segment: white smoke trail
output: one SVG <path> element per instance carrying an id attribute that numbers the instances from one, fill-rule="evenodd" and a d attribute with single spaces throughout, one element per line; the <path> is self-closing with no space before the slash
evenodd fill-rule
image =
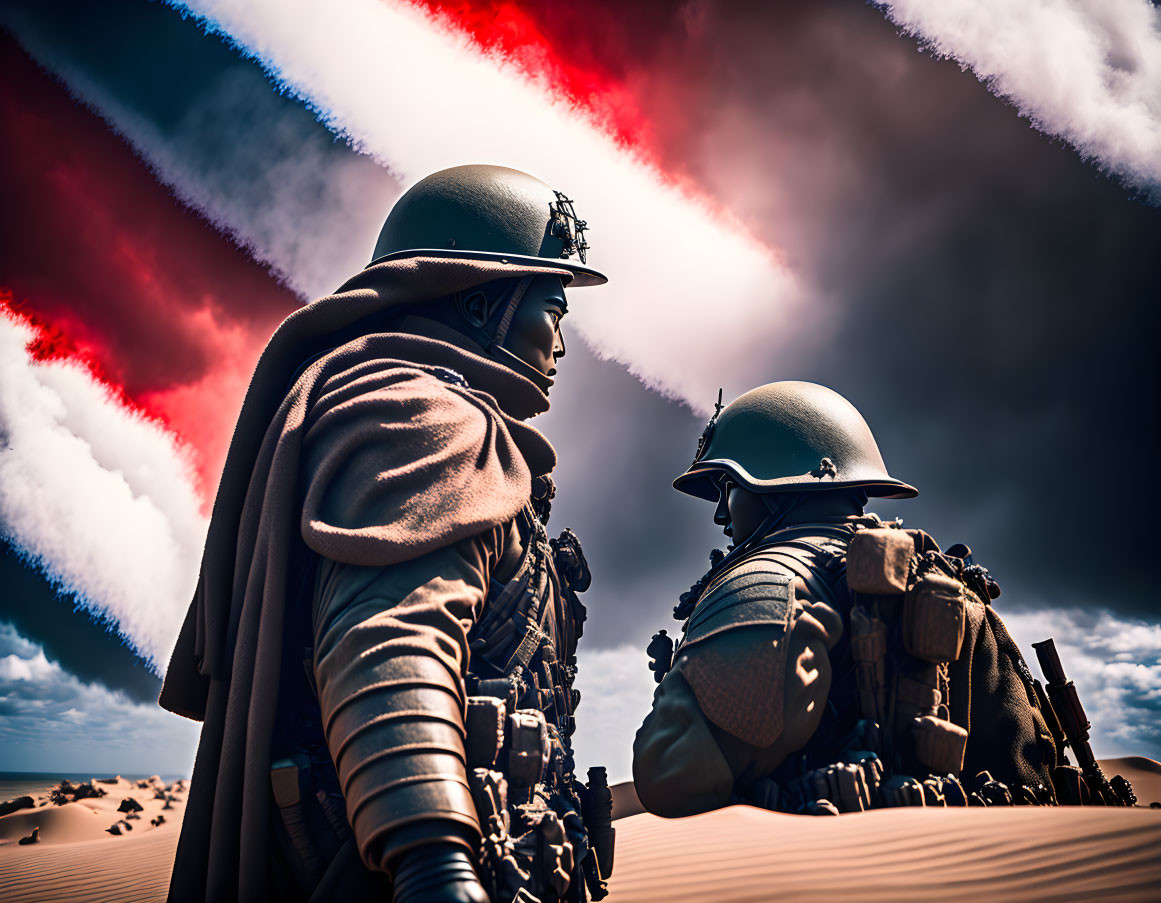
<path id="1" fill-rule="evenodd" d="M 168 660 L 185 607 L 193 593 L 206 528 L 187 455 L 169 431 L 125 407 L 81 366 L 65 361 L 35 362 L 25 350 L 35 333 L 31 327 L 0 311 L 0 532 L 55 580 L 76 591 L 93 611 L 110 619 L 134 649 L 160 671 Z"/>
<path id="2" fill-rule="evenodd" d="M 160 126 L 107 88 L 100 76 L 73 62 L 51 34 L 44 35 L 33 17 L 12 6 L 0 6 L 0 25 L 12 32 L 30 56 L 65 83 L 69 90 L 129 143 L 155 174 L 180 200 L 203 215 L 271 269 L 277 278 L 307 301 L 329 293 L 368 261 L 376 230 L 401 189 L 395 177 L 368 157 L 353 153 L 317 125 L 309 112 L 286 102 L 250 64 L 224 68 L 213 84 L 202 87 L 179 121 Z"/>
<path id="3" fill-rule="evenodd" d="M 498 163 L 527 170 L 576 198 L 578 212 L 592 224 L 592 264 L 607 271 L 612 283 L 575 304 L 575 321 L 594 349 L 623 363 L 647 383 L 704 411 L 724 383 L 736 394 L 769 369 L 772 356 L 802 353 L 819 320 L 805 322 L 796 282 L 764 246 L 719 214 L 668 185 L 660 174 L 624 150 L 580 112 L 540 84 L 404 2 L 360 0 L 320 4 L 299 0 L 198 0 L 176 7 L 194 14 L 257 57 L 270 74 L 320 112 L 320 120 L 409 182 L 444 167 L 470 162 Z"/>
<path id="4" fill-rule="evenodd" d="M 1038 129 L 1065 139 L 1081 152 L 1161 200 L 1161 8 L 1143 0 L 873 0 L 896 24 L 928 45 L 933 51 L 970 67 L 995 93 L 1010 100 Z"/>

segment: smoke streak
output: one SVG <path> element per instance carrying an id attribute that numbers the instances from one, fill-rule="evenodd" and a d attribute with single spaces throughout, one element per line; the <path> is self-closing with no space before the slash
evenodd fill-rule
<path id="1" fill-rule="evenodd" d="M 1064 138 L 1082 154 L 1161 199 L 1161 9 L 1145 0 L 1035 0 L 1017 3 L 992 0 L 874 0 L 893 21 L 939 55 L 951 57 L 968 66 L 996 93 L 1012 102 L 1039 130 Z"/>
<path id="2" fill-rule="evenodd" d="M 307 3 L 237 3 L 232 0 L 208 0 L 183 6 L 256 56 L 272 76 L 311 105 L 326 124 L 410 182 L 437 169 L 470 161 L 499 162 L 532 172 L 575 198 L 580 214 L 592 224 L 592 263 L 608 272 L 612 285 L 577 304 L 575 322 L 595 349 L 622 362 L 649 384 L 705 410 L 723 381 L 742 387 L 756 378 L 756 357 L 804 352 L 803 341 L 818 323 L 802 315 L 799 286 L 771 253 L 723 213 L 669 185 L 661 174 L 627 152 L 586 113 L 503 59 L 483 54 L 469 38 L 403 3 L 357 0 L 321 7 Z M 793 336 L 775 331 L 793 314 L 798 324 Z"/>
<path id="3" fill-rule="evenodd" d="M 0 285 L 8 288 L 19 304 L 61 328 L 130 396 L 166 421 L 193 444 L 203 491 L 212 496 L 234 420 L 254 362 L 276 324 L 300 304 L 293 294 L 275 283 L 266 270 L 187 208 L 180 207 L 125 144 L 89 112 L 76 105 L 6 37 L 0 36 L 0 115 L 7 129 L 0 147 L 0 205 L 12 219 L 0 248 Z M 222 197 L 243 195 L 221 184 Z M 312 233 L 298 231 L 300 242 L 309 243 Z M 299 182 L 286 193 L 307 187 Z M 256 158 L 256 138 L 249 155 Z M 247 198 L 261 209 L 258 197 Z"/>
<path id="4" fill-rule="evenodd" d="M 0 532 L 54 580 L 77 591 L 90 610 L 114 622 L 133 648 L 160 670 L 167 662 L 183 611 L 193 591 L 205 530 L 188 455 L 167 430 L 121 402 L 113 391 L 79 363 L 66 360 L 34 361 L 25 349 L 38 336 L 32 324 L 0 308 Z"/>
<path id="5" fill-rule="evenodd" d="M 104 81 L 110 76 L 82 58 L 85 48 L 71 46 L 52 25 L 45 27 L 40 13 L 11 4 L 0 10 L 0 22 L 17 34 L 25 51 L 67 84 L 69 90 L 130 144 L 164 186 L 270 268 L 276 277 L 306 301 L 328 293 L 367 262 L 376 229 L 401 190 L 396 178 L 368 158 L 352 153 L 295 101 L 277 94 L 259 70 L 226 48 L 204 46 L 216 42 L 188 27 L 178 36 L 169 66 L 182 71 L 159 71 L 149 45 L 134 39 L 131 27 L 111 28 L 122 67 L 139 68 L 141 78 L 182 79 L 181 87 L 159 103 L 141 89 Z M 110 18 L 105 11 L 58 9 L 56 15 L 88 17 L 94 27 Z M 148 25 L 155 27 L 174 14 L 169 9 L 150 10 Z M 138 24 L 127 12 L 113 26 Z"/>

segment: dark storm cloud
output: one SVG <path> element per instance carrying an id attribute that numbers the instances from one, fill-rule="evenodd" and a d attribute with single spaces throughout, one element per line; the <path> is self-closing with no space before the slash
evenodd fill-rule
<path id="1" fill-rule="evenodd" d="M 768 177 L 787 198 L 783 211 L 756 191 L 730 196 L 732 207 L 753 223 L 767 223 L 775 244 L 787 248 L 836 299 L 837 338 L 806 373 L 786 374 L 772 361 L 770 377 L 802 376 L 834 386 L 853 398 L 876 429 L 892 467 L 923 490 L 911 517 L 948 541 L 966 540 L 1009 585 L 1012 599 L 1108 606 L 1124 614 L 1156 616 L 1155 580 L 1148 559 L 1124 554 L 1126 536 L 1148 535 L 1153 517 L 1134 489 L 1144 451 L 1155 447 L 1157 370 L 1154 346 L 1161 292 L 1161 211 L 1132 200 L 1125 189 L 1084 164 L 1072 150 L 1037 133 L 958 66 L 919 54 L 869 7 L 817 3 L 794 30 L 794 43 L 773 53 L 755 35 L 779 30 L 743 28 L 739 18 L 717 21 L 732 60 L 743 60 L 726 78 L 722 94 L 745 106 L 744 123 L 709 131 L 734 149 L 732 165 L 708 155 L 725 192 L 740 152 L 754 173 L 753 148 L 783 148 L 767 158 Z M 845 158 L 849 165 L 818 166 L 816 149 Z M 794 226 L 789 210 L 809 212 L 819 222 Z"/>
<path id="2" fill-rule="evenodd" d="M 552 391 L 550 413 L 534 421 L 558 447 L 560 462 L 555 474 L 558 489 L 549 532 L 573 526 L 580 537 L 594 575 L 593 587 L 585 597 L 591 613 L 585 628 L 585 643 L 600 647 L 627 642 L 642 643 L 659 627 L 674 628 L 670 612 L 680 594 L 707 569 L 709 549 L 726 541 L 708 515 L 712 509 L 672 490 L 668 482 L 690 464 L 704 421 L 684 408 L 646 390 L 617 364 L 599 360 L 581 342 L 573 340 L 559 366 L 561 374 Z M 582 290 L 569 295 L 574 307 L 584 303 Z"/>
<path id="3" fill-rule="evenodd" d="M 90 617 L 72 594 L 59 591 L 42 575 L 19 556 L 7 542 L 0 546 L 0 620 L 8 622 L 20 635 L 37 638 L 47 657 L 85 682 L 99 682 L 111 690 L 121 691 L 131 700 L 142 703 L 154 703 L 160 691 L 162 681 L 123 641 L 110 625 Z"/>
<path id="4" fill-rule="evenodd" d="M 810 379 L 834 387 L 855 401 L 874 428 L 890 468 L 922 489 L 918 501 L 874 506 L 929 530 L 945 544 L 967 541 L 1006 587 L 1002 611 L 1033 605 L 1095 606 L 1156 621 L 1157 600 L 1151 555 L 1137 553 L 1154 520 L 1140 488 L 1157 434 L 1156 300 L 1161 298 L 1161 213 L 1081 161 L 1073 150 L 1038 133 L 958 66 L 920 53 L 872 8 L 849 2 L 699 5 L 698 28 L 658 53 L 657 60 L 698 60 L 698 67 L 671 66 L 669 90 L 690 100 L 686 113 L 664 122 L 667 165 L 682 168 L 741 217 L 817 287 L 834 335 L 808 365 L 788 369 L 776 358 L 765 364 L 766 379 Z M 591 463 L 567 482 L 586 486 L 584 509 L 607 585 L 681 585 L 701 573 L 692 524 L 669 519 L 709 516 L 708 506 L 678 506 L 668 497 L 668 477 L 691 451 L 700 425 L 676 416 L 655 422 L 652 399 L 628 391 L 617 394 L 621 423 L 649 425 L 608 440 L 654 451 L 624 455 L 615 488 L 600 497 L 605 476 Z M 641 541 L 618 522 L 659 524 L 663 536 L 683 535 L 674 557 L 640 552 Z M 616 617 L 639 617 L 618 599 Z M 577 466 L 564 442 L 562 469 Z M 728 396 L 745 390 L 723 376 Z"/>

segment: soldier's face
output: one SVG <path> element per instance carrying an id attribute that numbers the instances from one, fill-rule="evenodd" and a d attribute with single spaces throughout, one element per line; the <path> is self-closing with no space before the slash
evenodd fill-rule
<path id="1" fill-rule="evenodd" d="M 547 376 L 556 376 L 556 362 L 566 353 L 559 323 L 567 311 L 563 282 L 557 276 L 543 276 L 534 278 L 518 306 L 504 343 L 508 350 Z"/>
<path id="2" fill-rule="evenodd" d="M 735 545 L 744 542 L 759 528 L 769 515 L 770 511 L 763 497 L 744 488 L 726 479 L 720 485 L 719 501 L 714 517 L 715 523 L 723 526 L 723 533 L 733 538 Z"/>

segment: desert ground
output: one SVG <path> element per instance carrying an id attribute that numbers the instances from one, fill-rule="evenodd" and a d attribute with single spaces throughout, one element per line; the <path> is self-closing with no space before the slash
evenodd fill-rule
<path id="1" fill-rule="evenodd" d="M 792 816 L 739 806 L 686 819 L 666 820 L 641 812 L 630 784 L 615 787 L 617 849 L 609 903 L 863 900 L 867 901 L 1161 901 L 1161 809 L 1148 809 L 1150 802 L 1161 802 L 1161 764 L 1141 756 L 1105 761 L 1106 771 L 1131 778 L 1141 804 L 1135 810 L 1088 808 L 893 809 L 833 817 Z M 153 903 L 164 900 L 188 785 L 153 779 L 142 781 L 117 780 L 91 784 L 106 794 L 53 804 L 48 786 L 32 794 L 34 805 L 0 817 L 0 902 Z M 18 844 L 39 827 L 37 843 Z"/>

